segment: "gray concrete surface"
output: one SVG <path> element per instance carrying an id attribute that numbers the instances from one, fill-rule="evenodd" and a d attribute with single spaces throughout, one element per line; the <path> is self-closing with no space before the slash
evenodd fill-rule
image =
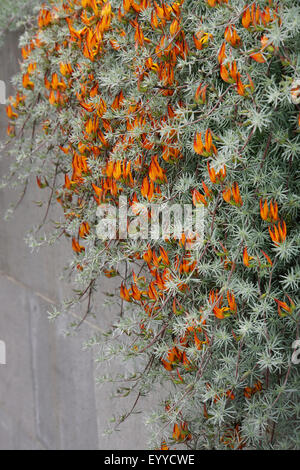
<path id="1" fill-rule="evenodd" d="M 135 397 L 118 401 L 112 398 L 112 387 L 107 385 L 100 389 L 96 382 L 97 376 L 101 375 L 95 361 L 97 351 L 93 349 L 84 350 L 83 345 L 87 340 L 111 322 L 114 312 L 102 307 L 103 295 L 99 294 L 97 315 L 83 324 L 77 334 L 69 336 L 64 334 L 73 318 L 61 318 L 53 323 L 49 322 L 47 313 L 51 307 L 61 301 L 70 290 L 69 282 L 60 280 L 66 253 L 71 253 L 70 244 L 63 241 L 57 246 L 44 248 L 33 254 L 24 242 L 24 235 L 32 225 L 39 222 L 43 218 L 44 209 L 37 209 L 33 202 L 41 199 L 41 192 L 34 181 L 30 186 L 23 201 L 10 221 L 3 221 L 3 216 L 12 201 L 16 201 L 17 193 L 6 189 L 0 191 L 0 340 L 5 341 L 7 350 L 7 365 L 0 365 L 0 450 L 46 450 L 147 449 L 147 432 L 145 428 L 143 415 L 134 415 L 120 427 L 121 431 L 108 436 L 102 436 L 109 419 L 115 413 L 130 407 Z M 18 66 L 19 52 L 17 46 L 17 34 L 8 33 L 4 47 L 0 48 L 0 79 L 5 81 L 8 95 L 12 93 L 10 81 Z M 0 139 L 4 138 L 7 125 L 4 106 L 0 104 Z M 8 158 L 0 161 L 0 174 L 4 175 L 9 165 Z M 144 409 L 151 407 L 151 403 L 145 401 L 141 403 Z M 103 292 L 108 288 L 106 280 L 102 286 Z M 79 311 L 73 313 L 78 316 L 83 313 Z"/>

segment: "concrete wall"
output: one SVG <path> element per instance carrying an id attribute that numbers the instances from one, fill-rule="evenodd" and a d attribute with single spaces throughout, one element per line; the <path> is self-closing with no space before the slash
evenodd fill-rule
<path id="1" fill-rule="evenodd" d="M 121 431 L 109 436 L 103 436 L 108 420 L 114 413 L 131 407 L 135 397 L 122 401 L 111 398 L 112 388 L 106 385 L 102 388 L 96 385 L 96 378 L 100 373 L 95 362 L 96 353 L 95 349 L 83 350 L 83 344 L 112 321 L 114 313 L 102 307 L 103 294 L 99 296 L 97 316 L 85 322 L 76 335 L 64 336 L 72 318 L 62 318 L 53 323 L 49 322 L 47 313 L 51 307 L 63 299 L 70 288 L 68 283 L 60 280 L 64 264 L 63 259 L 71 253 L 70 244 L 62 240 L 59 246 L 43 248 L 37 253 L 32 253 L 24 242 L 24 235 L 32 225 L 41 221 L 45 210 L 37 208 L 34 202 L 41 199 L 41 192 L 34 181 L 28 189 L 24 199 L 11 220 L 5 223 L 3 216 L 12 201 L 17 200 L 17 191 L 0 190 L 0 340 L 5 341 L 7 350 L 7 365 L 0 365 L 0 449 L 16 450 L 31 449 L 65 450 L 114 449 L 146 449 L 147 436 L 142 415 L 134 415 L 120 427 Z M 13 93 L 10 83 L 11 78 L 18 68 L 19 52 L 17 46 L 17 35 L 10 33 L 0 51 L 0 79 L 5 81 L 8 95 Z M 5 138 L 6 126 L 5 106 L 0 105 L 0 139 Z M 0 174 L 4 175 L 9 165 L 8 157 L 0 161 Z M 104 280 L 103 293 L 108 288 Z M 151 405 L 144 401 L 143 408 Z M 79 316 L 83 312 L 74 312 Z"/>

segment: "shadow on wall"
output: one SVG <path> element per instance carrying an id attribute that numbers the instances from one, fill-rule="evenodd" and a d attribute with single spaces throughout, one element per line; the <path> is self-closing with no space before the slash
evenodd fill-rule
<path id="1" fill-rule="evenodd" d="M 5 212 L 13 201 L 18 199 L 18 192 L 6 189 L 0 191 L 0 297 L 1 301 L 0 334 L 0 449 L 15 450 L 32 449 L 69 450 L 109 449 L 146 449 L 147 437 L 143 415 L 133 415 L 121 428 L 121 432 L 104 438 L 103 433 L 111 416 L 119 406 L 121 412 L 132 407 L 135 397 L 130 397 L 116 403 L 111 397 L 114 388 L 110 385 L 99 389 L 96 385 L 96 377 L 103 373 L 95 366 L 95 350 L 83 351 L 83 343 L 99 333 L 113 321 L 115 311 L 102 307 L 104 294 L 98 293 L 96 316 L 83 324 L 78 332 L 66 338 L 65 333 L 69 330 L 70 318 L 60 318 L 54 323 L 49 323 L 47 311 L 70 293 L 70 286 L 60 278 L 67 257 L 71 252 L 70 245 L 62 241 L 60 246 L 43 248 L 37 253 L 32 253 L 23 241 L 26 232 L 43 218 L 43 209 L 37 208 L 33 201 L 40 201 L 43 195 L 35 182 L 29 185 L 24 199 L 11 220 L 3 222 Z M 11 79 L 18 69 L 19 53 L 16 33 L 8 33 L 5 44 L 0 50 L 0 99 L 3 104 L 6 89 L 8 95 L 13 94 Z M 7 122 L 4 105 L 0 103 L 0 139 L 6 139 Z M 10 166 L 10 160 L 4 155 L 0 163 L 0 175 L 5 174 Z M 109 291 L 110 287 L 109 279 L 102 282 L 102 292 Z M 122 366 L 110 364 L 111 369 L 117 374 Z M 142 402 L 142 409 L 151 409 L 151 402 Z M 58 209 L 54 208 L 52 215 L 60 216 Z M 83 312 L 77 311 L 77 321 Z M 6 351 L 6 362 L 3 355 Z"/>

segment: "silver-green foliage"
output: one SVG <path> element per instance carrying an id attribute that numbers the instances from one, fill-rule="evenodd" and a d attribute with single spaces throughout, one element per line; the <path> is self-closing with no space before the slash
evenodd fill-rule
<path id="1" fill-rule="evenodd" d="M 300 366 L 292 363 L 292 344 L 299 336 L 299 211 L 300 203 L 299 180 L 299 162 L 300 142 L 297 121 L 299 110 L 292 102 L 290 92 L 294 80 L 300 78 L 300 8 L 297 0 L 278 1 L 282 22 L 269 25 L 266 35 L 278 51 L 263 65 L 248 59 L 254 43 L 259 44 L 261 33 L 254 35 L 241 26 L 239 19 L 243 7 L 241 0 L 230 0 L 230 8 L 208 9 L 205 0 L 186 0 L 182 7 L 182 25 L 190 44 L 202 18 L 201 29 L 213 35 L 214 41 L 202 51 L 195 50 L 177 63 L 178 96 L 185 100 L 185 106 L 178 109 L 178 120 L 162 124 L 160 131 L 162 141 L 171 129 L 176 131 L 184 157 L 178 165 L 166 165 L 167 179 L 175 183 L 171 186 L 162 186 L 162 198 L 170 198 L 180 204 L 191 203 L 191 189 L 201 189 L 202 179 L 217 195 L 209 205 L 205 246 L 196 258 L 199 275 L 188 278 L 189 291 L 183 295 L 174 282 L 169 291 L 177 295 L 185 313 L 170 317 L 172 295 L 154 319 L 149 318 L 137 305 L 122 306 L 122 315 L 108 336 L 101 340 L 100 363 L 117 358 L 127 371 L 118 380 L 124 380 L 124 387 L 119 387 L 120 396 L 131 392 L 141 395 L 147 394 L 160 384 L 168 391 L 166 401 L 146 420 L 153 430 L 151 446 L 158 447 L 163 439 L 170 443 L 170 424 L 180 420 L 187 422 L 193 439 L 187 444 L 196 449 L 225 447 L 222 437 L 229 427 L 240 426 L 241 438 L 248 448 L 300 449 L 299 411 Z M 30 60 L 38 64 L 34 75 L 35 91 L 26 91 L 26 103 L 18 119 L 18 129 L 36 130 L 29 136 L 21 132 L 12 152 L 17 158 L 12 170 L 17 185 L 31 175 L 44 175 L 51 186 L 53 199 L 62 193 L 60 177 L 72 168 L 72 158 L 59 150 L 58 145 L 64 145 L 66 137 L 76 144 L 83 139 L 81 115 L 75 94 L 89 73 L 94 73 L 104 100 L 108 103 L 122 90 L 128 102 L 132 99 L 145 101 L 154 117 L 162 117 L 166 111 L 166 101 L 154 89 L 160 84 L 156 74 L 150 74 L 139 88 L 130 64 L 142 65 L 147 57 L 146 49 L 138 55 L 134 47 L 134 30 L 124 21 L 127 36 L 119 39 L 127 46 L 104 55 L 99 62 L 90 62 L 74 47 L 63 49 L 57 54 L 47 55 L 48 48 L 69 38 L 69 26 L 62 20 L 43 31 L 42 39 L 48 46 L 33 51 Z M 109 250 L 95 237 L 96 211 L 91 184 L 98 181 L 103 165 L 91 157 L 88 162 L 93 174 L 86 176 L 80 194 L 89 194 L 89 203 L 78 219 L 60 221 L 56 230 L 75 237 L 81 222 L 88 221 L 92 229 L 85 243 L 86 250 L 70 264 L 74 271 L 79 261 L 85 269 L 77 274 L 77 283 L 97 289 L 103 270 L 131 264 L 130 256 L 147 249 L 147 243 L 113 243 Z M 242 207 L 226 204 L 209 181 L 205 159 L 194 154 L 193 141 L 196 132 L 204 133 L 209 127 L 219 139 L 216 167 L 226 164 L 228 183 L 238 182 L 243 201 Z M 248 72 L 256 86 L 253 96 L 246 99 L 219 78 L 217 57 L 226 26 L 233 18 L 243 42 L 242 52 L 232 51 L 244 78 Z M 205 330 L 211 342 L 199 350 L 192 344 L 184 350 L 194 366 L 194 371 L 180 369 L 182 380 L 164 370 L 160 360 L 174 344 L 173 338 L 184 334 L 187 324 L 199 321 L 199 308 L 206 320 Z M 73 73 L 73 86 L 69 93 L 69 104 L 58 112 L 44 96 L 44 75 L 59 70 L 59 62 L 85 63 L 87 68 Z M 286 240 L 277 247 L 271 242 L 266 223 L 260 218 L 259 199 L 277 201 L 288 232 Z M 238 314 L 220 321 L 215 318 L 208 300 L 210 289 L 231 290 L 237 299 Z M 293 314 L 282 317 L 278 315 L 275 298 L 284 300 L 286 293 L 292 298 L 296 306 Z M 208 102 L 205 107 L 195 106 L 194 95 L 200 82 L 209 83 Z M 147 36 L 155 41 L 156 37 L 149 24 L 151 16 L 147 9 L 140 17 L 140 21 Z M 258 381 L 263 384 L 263 391 L 246 400 L 243 390 Z M 226 247 L 228 258 L 236 264 L 235 271 L 223 270 L 221 240 Z M 244 267 L 242 255 L 244 245 L 256 260 L 252 268 Z M 104 118 L 125 120 L 126 110 L 108 110 Z M 135 134 L 136 142 L 125 156 L 129 161 L 139 152 L 139 136 Z M 153 337 L 166 324 L 166 329 L 160 340 L 148 347 Z M 39 131 L 39 124 L 49 120 L 49 130 L 46 135 Z M 172 261 L 183 253 L 178 245 L 171 253 Z M 271 268 L 260 251 L 266 251 L 274 262 Z M 22 38 L 21 44 L 27 44 L 32 33 L 29 29 Z M 235 399 L 231 400 L 226 393 L 230 388 L 234 391 Z M 116 137 L 126 129 L 122 124 L 116 131 Z M 142 321 L 148 326 L 142 334 L 139 326 Z M 111 0 L 112 7 L 119 7 L 119 0 Z M 106 38 L 116 39 L 114 33 L 109 31 Z M 21 89 L 21 75 L 14 80 Z M 134 372 L 126 363 L 136 362 Z M 135 190 L 126 188 L 127 195 L 132 196 Z M 280 56 L 289 57 L 284 65 Z M 255 2 L 263 7 L 266 1 Z M 205 404 L 209 415 L 203 414 Z M 107 133 L 108 140 L 115 138 Z M 160 242 L 151 245 L 158 248 Z"/>

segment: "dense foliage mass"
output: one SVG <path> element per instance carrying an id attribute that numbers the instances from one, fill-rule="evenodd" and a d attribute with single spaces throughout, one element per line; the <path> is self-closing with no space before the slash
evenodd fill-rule
<path id="1" fill-rule="evenodd" d="M 18 91 L 6 109 L 10 122 L 8 130 L 17 159 L 11 170 L 18 184 L 35 174 L 39 186 L 49 191 L 50 202 L 58 200 L 65 217 L 56 226 L 58 237 L 63 233 L 71 239 L 74 255 L 71 267 L 82 286 L 80 298 L 89 297 L 87 314 L 94 312 L 92 296 L 103 275 L 110 277 L 120 276 L 121 316 L 102 345 L 102 361 L 120 357 L 121 361 L 137 359 L 135 373 L 125 371 L 119 393 L 126 396 L 131 390 L 136 406 L 139 398 L 161 383 L 168 392 L 161 405 L 148 420 L 153 432 L 151 446 L 165 448 L 182 445 L 195 449 L 300 448 L 299 413 L 300 366 L 292 358 L 292 344 L 299 339 L 299 180 L 297 172 L 300 149 L 299 127 L 300 80 L 299 55 L 300 8 L 297 0 L 260 0 L 246 4 L 240 0 L 183 0 L 177 1 L 125 0 L 51 0 L 42 7 L 36 23 L 21 39 L 23 62 L 16 83 Z M 189 204 L 205 208 L 204 241 L 187 236 L 142 240 L 138 235 L 102 241 L 97 235 L 97 209 L 106 202 L 117 208 L 122 194 L 137 213 L 139 204 Z"/>

